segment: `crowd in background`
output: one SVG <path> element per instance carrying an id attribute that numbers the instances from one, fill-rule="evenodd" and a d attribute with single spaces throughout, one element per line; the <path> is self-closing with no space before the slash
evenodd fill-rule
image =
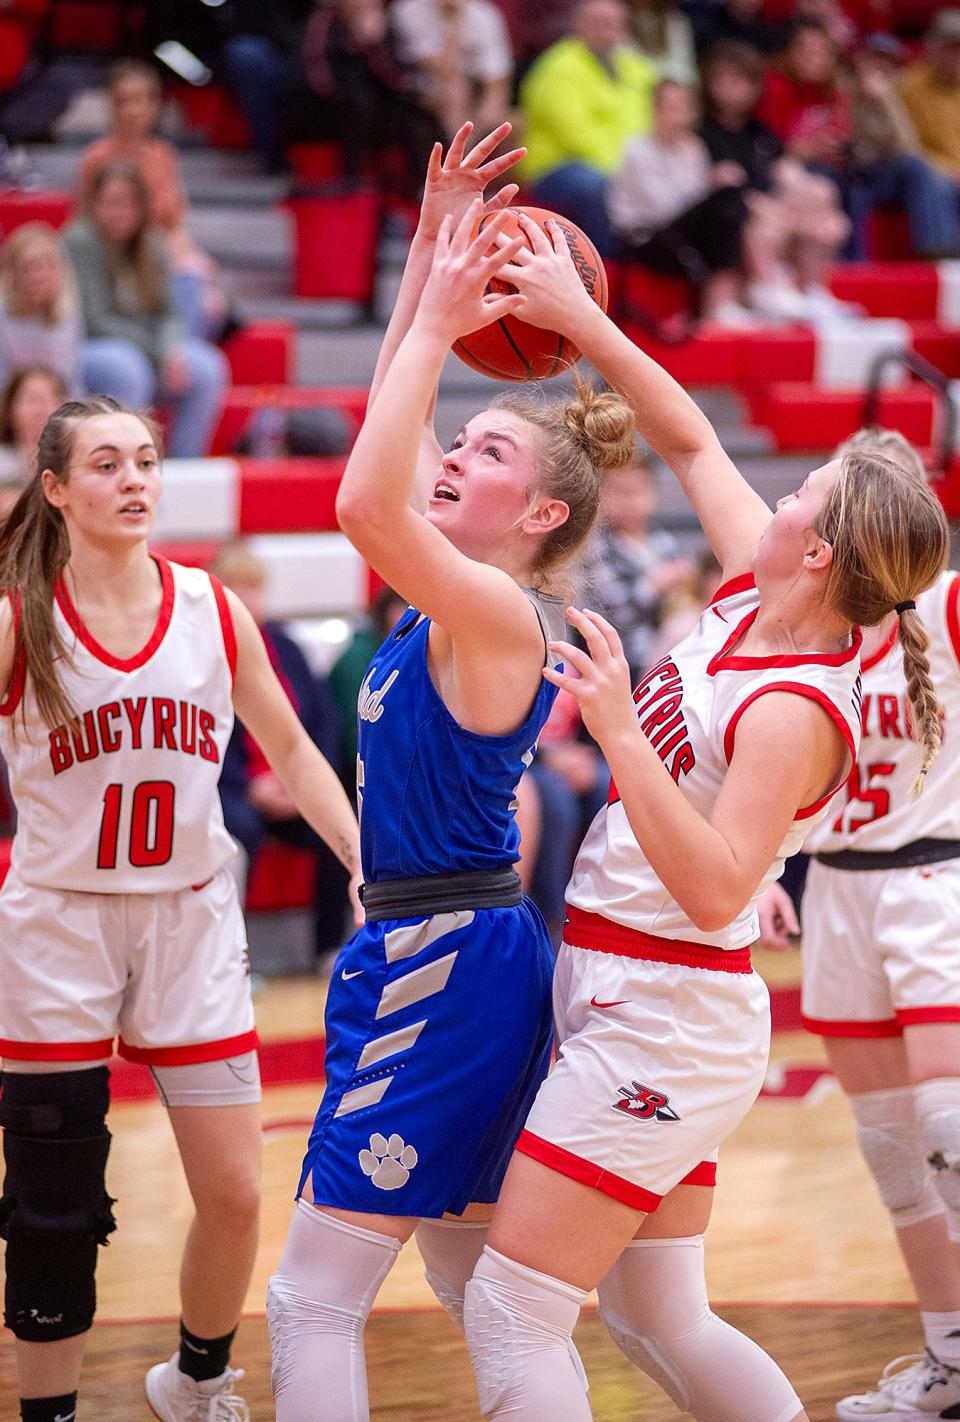
<path id="1" fill-rule="evenodd" d="M 0 518 L 18 495 L 45 419 L 69 395 L 101 390 L 136 408 L 156 404 L 167 414 L 169 454 L 187 456 L 206 452 L 229 378 L 220 341 L 234 322 L 216 265 L 193 239 L 177 148 L 160 134 L 164 87 L 152 51 L 157 40 L 179 39 L 228 91 L 248 124 L 257 161 L 270 174 L 289 171 L 292 144 L 314 141 L 337 144 L 342 182 L 381 180 L 407 202 L 415 200 L 430 148 L 472 117 L 481 133 L 509 116 L 529 152 L 519 177 L 531 200 L 566 213 L 586 229 L 601 252 L 686 281 L 698 317 L 735 326 L 844 320 L 855 314 L 827 290 L 826 270 L 834 260 L 870 257 L 876 209 L 901 209 L 916 257 L 960 257 L 960 10 L 917 3 L 902 6 L 901 23 L 865 27 L 836 0 L 554 0 L 547 6 L 495 0 L 228 0 L 219 6 L 164 0 L 148 7 L 146 27 L 109 75 L 110 129 L 85 149 L 78 165 L 75 216 L 61 234 L 37 222 L 18 228 L 0 246 Z M 635 679 L 688 629 L 717 582 L 713 560 L 687 561 L 667 534 L 652 530 L 655 478 L 640 459 L 607 480 L 602 521 L 584 570 L 588 601 L 619 627 Z M 607 772 L 569 697 L 560 697 L 520 796 L 525 883 L 557 930 L 570 866 L 584 829 L 607 793 Z M 230 746 L 222 790 L 228 826 L 249 859 L 268 838 L 317 853 L 317 953 L 339 941 L 343 878 L 283 795 L 242 726 Z M 356 748 L 353 711 L 369 657 L 402 609 L 386 591 L 325 681 L 316 678 L 282 628 L 263 624 L 271 657 L 311 733 L 352 786 Z M 0 15 L 0 138 L 43 137 L 70 100 L 69 88 L 32 50 L 18 19 L 44 10 L 42 0 L 12 0 Z M 247 549 L 227 549 L 219 571 L 262 621 L 263 572 Z M 338 453 L 350 436 L 334 431 Z"/>

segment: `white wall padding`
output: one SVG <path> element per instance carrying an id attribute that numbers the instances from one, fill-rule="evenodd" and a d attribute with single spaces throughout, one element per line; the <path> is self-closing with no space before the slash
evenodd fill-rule
<path id="1" fill-rule="evenodd" d="M 825 389 L 861 389 L 867 386 L 872 364 L 878 355 L 891 349 L 902 350 L 912 346 L 911 331 L 906 322 L 894 318 L 841 320 L 821 325 L 816 331 L 815 383 Z M 885 388 L 904 384 L 906 373 L 901 365 L 887 367 L 883 382 Z"/>
<path id="2" fill-rule="evenodd" d="M 937 320 L 941 326 L 954 327 L 960 326 L 960 260 L 947 260 L 936 263 L 939 281 L 938 289 Z"/>
<path id="3" fill-rule="evenodd" d="M 239 465 L 233 458 L 164 459 L 163 470 L 163 487 L 153 541 L 224 541 L 235 537 L 238 528 L 240 492 Z"/>
<path id="4" fill-rule="evenodd" d="M 253 536 L 248 541 L 251 550 L 267 567 L 267 615 L 272 618 L 286 618 L 304 615 L 332 615 L 355 612 L 367 607 L 367 566 L 344 535 L 336 533 L 270 534 Z"/>

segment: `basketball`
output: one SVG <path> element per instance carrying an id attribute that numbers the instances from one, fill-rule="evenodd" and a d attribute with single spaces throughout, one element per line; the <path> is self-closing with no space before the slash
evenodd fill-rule
<path id="1" fill-rule="evenodd" d="M 578 359 L 579 350 L 561 334 L 541 329 L 510 314 L 456 341 L 452 349 L 468 366 L 491 378 L 516 381 L 539 380 L 554 376 Z M 521 212 L 542 226 L 551 218 L 558 223 L 565 237 L 584 286 L 603 311 L 607 310 L 608 284 L 603 262 L 591 241 L 582 230 L 569 220 L 547 209 L 526 206 L 508 209 L 503 230 L 508 237 L 526 236 L 515 215 Z M 506 283 L 494 280 L 490 290 L 507 291 L 513 289 Z M 479 230 L 491 219 L 483 217 Z"/>

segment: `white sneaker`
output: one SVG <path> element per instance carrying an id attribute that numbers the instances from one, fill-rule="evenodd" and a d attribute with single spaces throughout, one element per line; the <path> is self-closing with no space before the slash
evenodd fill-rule
<path id="1" fill-rule="evenodd" d="M 875 1391 L 846 1397 L 836 1405 L 836 1415 L 843 1422 L 852 1422 L 860 1417 L 876 1422 L 930 1422 L 930 1418 L 960 1418 L 960 1370 L 939 1363 L 929 1351 L 922 1354 L 903 1356 L 892 1361 L 884 1370 Z"/>
<path id="2" fill-rule="evenodd" d="M 773 281 L 769 282 L 754 282 L 748 287 L 747 294 L 751 309 L 763 316 L 780 322 L 791 323 L 806 322 L 811 315 L 806 296 L 790 283 Z"/>
<path id="3" fill-rule="evenodd" d="M 146 1375 L 145 1387 L 148 1404 L 161 1422 L 250 1422 L 247 1403 L 234 1392 L 234 1385 L 244 1377 L 243 1371 L 228 1368 L 218 1377 L 200 1383 L 181 1372 L 178 1365 L 179 1355 L 175 1354 L 169 1361 L 153 1366 Z"/>

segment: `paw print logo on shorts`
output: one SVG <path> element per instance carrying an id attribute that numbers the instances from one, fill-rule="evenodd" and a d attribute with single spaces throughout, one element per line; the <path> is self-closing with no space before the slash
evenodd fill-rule
<path id="1" fill-rule="evenodd" d="M 394 1133 L 388 1139 L 380 1133 L 373 1133 L 370 1138 L 369 1149 L 361 1149 L 358 1157 L 361 1169 L 371 1180 L 376 1187 L 385 1190 L 396 1190 L 407 1183 L 410 1173 L 418 1164 L 418 1155 L 414 1146 L 405 1144 L 400 1134 Z"/>

